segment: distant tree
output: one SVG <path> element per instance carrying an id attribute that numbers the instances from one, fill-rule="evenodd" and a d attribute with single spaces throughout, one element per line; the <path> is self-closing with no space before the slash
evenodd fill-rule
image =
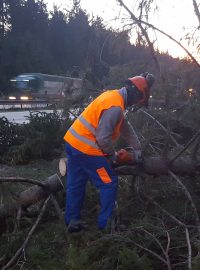
<path id="1" fill-rule="evenodd" d="M 6 0 L 1 0 L 0 3 L 0 37 L 2 41 L 4 37 L 5 37 L 7 29 L 8 17 L 8 4 Z"/>
<path id="2" fill-rule="evenodd" d="M 90 38 L 90 28 L 88 16 L 82 9 L 78 9 L 76 13 L 73 12 L 69 14 L 69 16 L 67 26 L 67 38 L 66 42 L 68 58 L 67 67 L 77 66 L 84 67 L 86 58 L 88 53 L 88 45 Z"/>
<path id="3" fill-rule="evenodd" d="M 66 74 L 68 58 L 67 51 L 68 51 L 67 44 L 68 37 L 67 24 L 67 15 L 60 11 L 55 5 L 54 8 L 53 12 L 51 12 L 51 17 L 49 21 L 49 49 L 53 58 L 54 64 L 55 72 L 59 74 Z"/>

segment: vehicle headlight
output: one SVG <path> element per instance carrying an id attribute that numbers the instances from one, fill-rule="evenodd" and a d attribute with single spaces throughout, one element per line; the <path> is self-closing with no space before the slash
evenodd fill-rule
<path id="1" fill-rule="evenodd" d="M 27 96 L 21 96 L 20 99 L 23 100 L 28 100 L 30 98 Z"/>

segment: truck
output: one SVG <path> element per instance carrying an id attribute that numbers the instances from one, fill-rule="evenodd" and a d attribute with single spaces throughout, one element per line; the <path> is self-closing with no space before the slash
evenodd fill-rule
<path id="1" fill-rule="evenodd" d="M 64 76 L 52 75 L 45 74 L 39 73 L 24 73 L 10 79 L 11 84 L 14 90 L 11 95 L 7 98 L 10 100 L 44 100 L 61 99 L 68 95 L 72 95 L 77 94 L 77 91 L 81 91 L 83 80 L 80 78 L 76 78 Z"/>

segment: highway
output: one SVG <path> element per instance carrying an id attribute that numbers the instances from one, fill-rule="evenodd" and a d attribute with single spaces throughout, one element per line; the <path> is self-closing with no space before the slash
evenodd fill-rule
<path id="1" fill-rule="evenodd" d="M 9 120 L 7 121 L 19 124 L 27 123 L 28 121 L 27 117 L 30 115 L 30 110 L 37 110 L 41 112 L 53 112 L 53 110 L 49 109 L 45 109 L 52 104 L 48 104 L 46 100 L 25 100 L 27 101 L 19 100 L 12 100 L 0 99 L 0 117 L 6 116 L 5 117 Z M 10 110 L 14 109 L 13 110 L 13 111 Z M 41 108 L 46 108 L 44 109 Z"/>
<path id="2" fill-rule="evenodd" d="M 7 118 L 9 122 L 15 123 L 19 124 L 28 123 L 28 119 L 26 118 L 30 115 L 30 111 L 28 110 L 25 110 L 21 111 L 12 111 L 12 112 L 10 111 L 0 112 L 0 118 L 4 116 L 5 117 Z M 38 110 L 41 112 L 51 113 L 54 111 L 52 110 L 40 110 L 42 109 Z"/>

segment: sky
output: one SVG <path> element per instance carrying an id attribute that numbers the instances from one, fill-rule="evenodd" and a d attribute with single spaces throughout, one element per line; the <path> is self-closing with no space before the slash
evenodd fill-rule
<path id="1" fill-rule="evenodd" d="M 192 0 L 155 0 L 159 8 L 159 11 L 155 13 L 152 12 L 148 22 L 151 23 L 158 28 L 162 30 L 179 41 L 181 40 L 181 43 L 196 57 L 195 52 L 191 45 L 189 48 L 187 42 L 182 39 L 187 33 L 193 33 L 194 28 L 198 26 L 198 21 L 194 13 L 193 3 Z M 121 21 L 121 19 L 115 20 L 116 17 L 124 18 L 128 18 L 128 15 L 126 11 L 118 5 L 116 0 L 81 0 L 81 7 L 87 11 L 90 15 L 99 16 L 103 18 L 105 25 L 110 26 L 117 28 L 122 28 L 126 21 L 126 20 Z M 157 42 L 159 50 L 166 52 L 166 51 L 174 57 L 183 57 L 187 54 L 177 45 L 172 42 L 167 38 L 159 34 L 151 38 L 157 38 L 158 42 Z M 73 1 L 67 0 L 47 0 L 43 2 L 45 2 L 50 10 L 53 8 L 53 4 L 55 4 L 59 7 L 64 9 L 70 10 L 70 3 Z M 134 10 L 134 4 L 139 0 L 124 0 L 124 3 L 128 6 L 130 10 Z"/>

